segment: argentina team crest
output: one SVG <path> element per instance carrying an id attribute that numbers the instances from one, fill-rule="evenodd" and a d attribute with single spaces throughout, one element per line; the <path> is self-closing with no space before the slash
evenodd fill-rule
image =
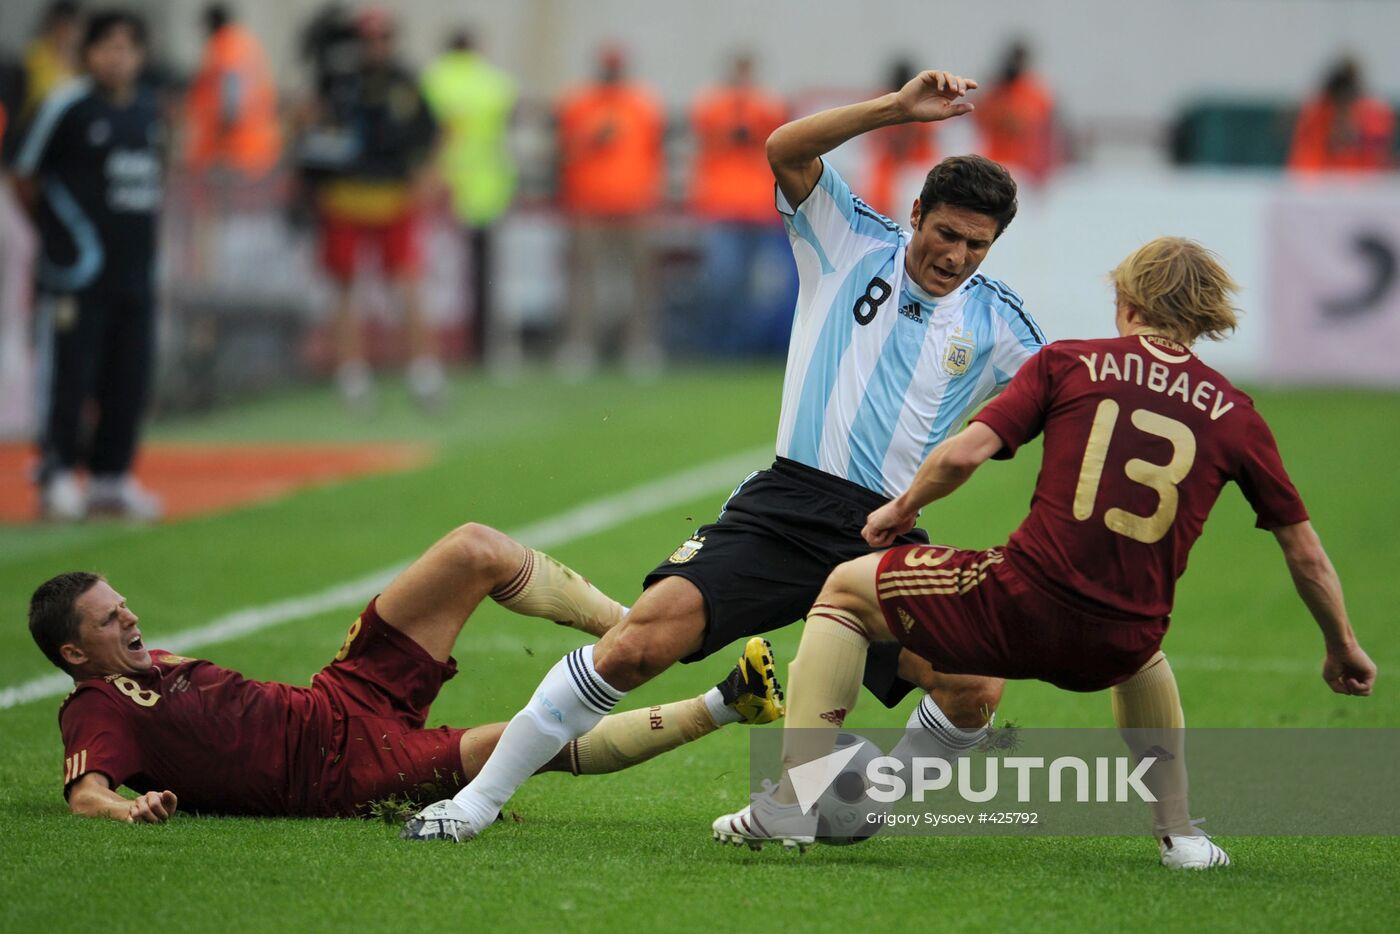
<path id="1" fill-rule="evenodd" d="M 692 538 L 679 547 L 668 559 L 669 563 L 676 564 L 682 564 L 688 562 L 700 551 L 704 543 L 704 538 Z"/>
<path id="2" fill-rule="evenodd" d="M 960 376 L 966 373 L 976 353 L 976 346 L 974 337 L 971 331 L 954 330 L 949 338 L 948 346 L 945 352 L 944 365 L 945 372 L 950 376 Z"/>

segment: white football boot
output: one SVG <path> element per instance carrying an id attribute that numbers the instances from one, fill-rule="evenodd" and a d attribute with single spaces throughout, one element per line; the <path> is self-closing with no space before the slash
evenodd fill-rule
<path id="1" fill-rule="evenodd" d="M 1186 870 L 1200 870 L 1228 866 L 1230 862 L 1229 856 L 1204 833 L 1192 835 L 1169 834 L 1160 838 L 1159 845 L 1161 865 L 1171 869 Z"/>
<path id="2" fill-rule="evenodd" d="M 467 813 L 451 799 L 445 799 L 426 807 L 417 814 L 406 821 L 400 835 L 403 840 L 450 840 L 456 842 L 466 842 L 474 838 L 478 831 L 472 827 Z"/>
<path id="3" fill-rule="evenodd" d="M 777 803 L 772 795 L 775 786 L 765 781 L 765 791 L 751 795 L 751 803 L 738 812 L 721 816 L 712 823 L 713 836 L 716 841 L 736 845 L 746 844 L 751 850 L 759 850 L 766 842 L 780 842 L 785 849 L 803 852 L 814 843 L 817 826 L 817 815 L 815 809 L 804 815 L 799 804 L 784 805 Z"/>

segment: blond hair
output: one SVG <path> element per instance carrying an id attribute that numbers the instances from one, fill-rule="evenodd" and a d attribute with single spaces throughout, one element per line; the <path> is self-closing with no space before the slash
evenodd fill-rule
<path id="1" fill-rule="evenodd" d="M 1162 335 L 1187 345 L 1202 337 L 1219 341 L 1237 327 L 1237 310 L 1231 302 L 1239 288 L 1213 253 L 1195 241 L 1179 237 L 1159 237 L 1140 247 L 1120 263 L 1110 274 L 1119 302 L 1137 309 L 1145 325 Z"/>

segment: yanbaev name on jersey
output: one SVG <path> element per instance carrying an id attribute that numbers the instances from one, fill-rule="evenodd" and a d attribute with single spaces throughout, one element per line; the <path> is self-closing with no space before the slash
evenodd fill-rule
<path id="1" fill-rule="evenodd" d="M 1131 383 L 1179 400 L 1203 412 L 1209 412 L 1212 421 L 1217 420 L 1234 407 L 1234 403 L 1225 401 L 1224 393 L 1208 380 L 1202 380 L 1193 387 L 1187 372 L 1181 371 L 1174 377 L 1166 364 L 1157 360 L 1148 360 L 1136 353 L 1124 353 L 1121 359 L 1113 352 L 1095 353 L 1078 355 L 1088 370 L 1091 381 L 1096 383 L 1110 380 Z M 1145 348 L 1169 362 L 1180 363 L 1189 359 L 1189 354 L 1178 344 L 1148 336 L 1143 338 Z M 1151 345 L 1149 341 L 1176 352 L 1172 353 Z"/>

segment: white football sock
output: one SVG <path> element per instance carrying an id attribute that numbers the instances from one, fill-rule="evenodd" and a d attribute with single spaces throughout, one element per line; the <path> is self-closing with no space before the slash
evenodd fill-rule
<path id="1" fill-rule="evenodd" d="M 596 671 L 592 662 L 594 646 L 590 643 L 568 654 L 549 671 L 526 706 L 512 718 L 481 772 L 452 799 L 470 816 L 472 828 L 478 832 L 494 821 L 501 808 L 522 783 L 551 760 L 567 743 L 594 728 L 626 693 L 612 688 Z"/>
<path id="2" fill-rule="evenodd" d="M 986 737 L 989 725 L 967 730 L 954 726 L 930 695 L 926 695 L 912 712 L 906 725 L 906 734 L 891 752 L 891 756 L 907 764 L 915 757 L 942 758 L 951 763 L 960 756 L 966 755 Z"/>
<path id="3" fill-rule="evenodd" d="M 712 687 L 703 696 L 705 705 L 716 726 L 722 726 L 742 721 L 743 717 L 735 708 L 726 704 L 722 693 L 718 687 Z"/>

